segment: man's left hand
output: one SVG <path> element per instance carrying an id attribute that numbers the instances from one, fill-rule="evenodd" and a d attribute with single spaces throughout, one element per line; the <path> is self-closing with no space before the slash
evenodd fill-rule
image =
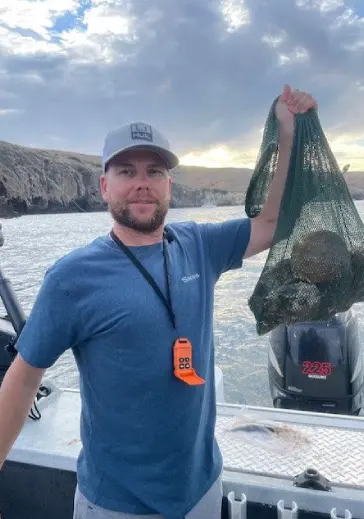
<path id="1" fill-rule="evenodd" d="M 311 109 L 317 109 L 317 102 L 310 94 L 296 90 L 292 90 L 289 85 L 285 85 L 282 93 L 276 106 L 276 113 L 280 126 L 286 130 L 293 131 L 294 125 L 294 115 L 300 113 L 305 113 Z"/>

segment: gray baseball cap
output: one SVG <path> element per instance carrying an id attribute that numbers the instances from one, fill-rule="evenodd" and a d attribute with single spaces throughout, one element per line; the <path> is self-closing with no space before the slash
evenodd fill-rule
<path id="1" fill-rule="evenodd" d="M 177 156 L 170 151 L 170 146 L 168 140 L 155 128 L 148 124 L 141 122 L 136 122 L 119 127 L 108 133 L 105 139 L 103 151 L 103 167 L 104 173 L 107 164 L 111 159 L 120 153 L 131 149 L 140 148 L 151 150 L 159 154 L 166 162 L 168 169 L 172 169 L 179 164 L 179 160 Z"/>

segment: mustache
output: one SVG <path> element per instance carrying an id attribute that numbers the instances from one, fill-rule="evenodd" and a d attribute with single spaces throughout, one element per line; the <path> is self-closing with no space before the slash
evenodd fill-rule
<path id="1" fill-rule="evenodd" d="M 137 197 L 130 199 L 126 200 L 127 203 L 147 202 L 149 202 L 159 203 L 159 200 L 153 197 L 139 196 L 141 197 Z"/>

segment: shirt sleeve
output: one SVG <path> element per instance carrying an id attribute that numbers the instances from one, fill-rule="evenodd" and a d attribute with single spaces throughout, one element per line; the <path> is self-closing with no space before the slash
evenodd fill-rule
<path id="1" fill-rule="evenodd" d="M 35 367 L 42 368 L 49 368 L 68 349 L 80 342 L 80 331 L 82 327 L 79 316 L 69 293 L 61 284 L 54 273 L 47 272 L 37 296 L 33 307 L 15 346 L 24 361 Z"/>
<path id="2" fill-rule="evenodd" d="M 215 223 L 201 224 L 201 234 L 207 254 L 217 278 L 222 274 L 227 271 L 240 268 L 242 266 L 244 254 L 249 244 L 251 232 L 251 222 L 249 218 L 229 220 L 220 223 Z"/>

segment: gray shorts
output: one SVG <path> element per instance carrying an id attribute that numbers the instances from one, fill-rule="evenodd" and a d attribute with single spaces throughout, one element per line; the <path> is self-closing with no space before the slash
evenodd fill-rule
<path id="1" fill-rule="evenodd" d="M 112 511 L 102 508 L 91 503 L 82 495 L 78 488 L 76 488 L 73 519 L 165 519 L 160 515 L 138 515 Z M 221 519 L 222 487 L 222 475 L 218 478 L 203 497 L 191 511 L 186 515 L 185 519 Z"/>

